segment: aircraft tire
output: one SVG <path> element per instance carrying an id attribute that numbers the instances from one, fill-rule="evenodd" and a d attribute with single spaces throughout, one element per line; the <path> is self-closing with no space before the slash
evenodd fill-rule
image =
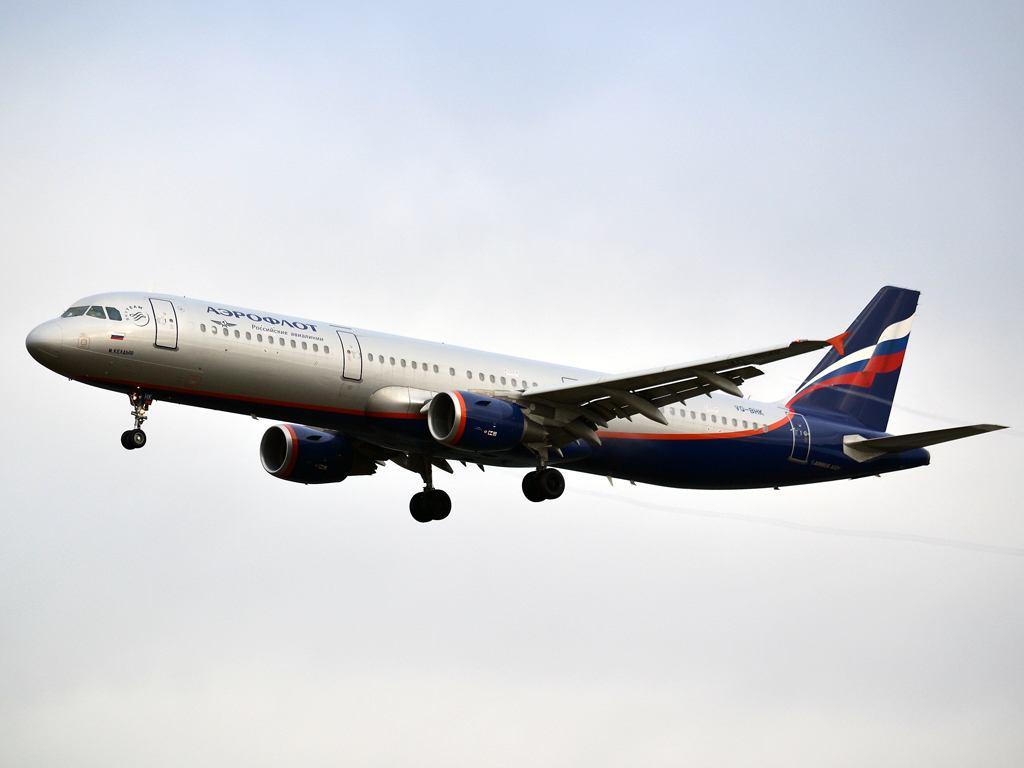
<path id="1" fill-rule="evenodd" d="M 131 440 L 132 436 L 132 430 L 128 430 L 123 432 L 120 439 L 122 445 L 125 449 L 130 450 L 134 449 L 134 445 Z"/>
<path id="2" fill-rule="evenodd" d="M 141 448 L 145 446 L 147 441 L 147 438 L 144 432 L 140 429 L 134 429 L 129 432 L 130 436 L 130 440 L 133 449 Z"/>
<path id="3" fill-rule="evenodd" d="M 539 475 L 539 471 L 533 471 L 524 476 L 522 483 L 522 489 L 525 496 L 529 501 L 537 503 L 545 500 L 545 496 L 538 480 Z"/>
<path id="4" fill-rule="evenodd" d="M 450 513 L 452 505 L 450 497 L 444 490 L 434 490 L 426 493 L 425 506 L 432 519 L 437 521 L 445 519 Z"/>
<path id="5" fill-rule="evenodd" d="M 433 518 L 430 513 L 426 500 L 427 493 L 423 492 L 418 492 L 411 498 L 409 508 L 413 519 L 421 523 L 430 522 Z"/>
<path id="6" fill-rule="evenodd" d="M 553 500 L 559 498 L 565 490 L 565 480 L 561 473 L 555 469 L 546 469 L 538 473 L 536 483 L 546 500 Z"/>

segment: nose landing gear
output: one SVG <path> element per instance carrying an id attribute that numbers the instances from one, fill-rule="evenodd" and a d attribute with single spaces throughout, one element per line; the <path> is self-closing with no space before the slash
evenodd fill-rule
<path id="1" fill-rule="evenodd" d="M 545 468 L 528 473 L 523 479 L 522 485 L 523 493 L 530 502 L 538 502 L 556 499 L 562 495 L 565 487 L 565 482 L 561 473 L 555 469 Z"/>
<path id="2" fill-rule="evenodd" d="M 143 395 L 136 391 L 129 395 L 133 407 L 132 414 L 135 421 L 134 429 L 125 431 L 121 436 L 121 443 L 124 448 L 131 450 L 145 446 L 147 439 L 145 432 L 141 429 L 141 425 L 148 418 L 146 413 L 152 402 L 152 397 L 148 395 Z"/>

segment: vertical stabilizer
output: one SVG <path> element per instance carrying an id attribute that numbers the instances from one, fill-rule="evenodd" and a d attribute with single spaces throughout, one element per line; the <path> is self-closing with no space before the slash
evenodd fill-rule
<path id="1" fill-rule="evenodd" d="M 830 350 L 796 391 L 787 404 L 798 412 L 810 411 L 857 422 L 876 431 L 885 432 L 919 296 L 918 291 L 887 286 L 882 288 Z"/>

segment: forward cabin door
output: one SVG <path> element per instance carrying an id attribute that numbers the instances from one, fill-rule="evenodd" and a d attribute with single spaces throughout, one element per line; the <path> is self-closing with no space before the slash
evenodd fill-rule
<path id="1" fill-rule="evenodd" d="M 791 453 L 790 460 L 795 462 L 804 464 L 808 463 L 811 437 L 808 423 L 803 415 L 794 413 L 790 422 L 793 439 L 793 445 Z"/>
<path id="2" fill-rule="evenodd" d="M 152 307 L 156 330 L 155 345 L 160 348 L 177 349 L 178 335 L 178 328 L 175 310 L 172 302 L 166 300 L 150 298 L 150 302 Z"/>
<path id="3" fill-rule="evenodd" d="M 342 347 L 343 361 L 343 379 L 355 381 L 360 381 L 362 377 L 362 359 L 361 350 L 358 338 L 352 332 L 337 330 Z"/>

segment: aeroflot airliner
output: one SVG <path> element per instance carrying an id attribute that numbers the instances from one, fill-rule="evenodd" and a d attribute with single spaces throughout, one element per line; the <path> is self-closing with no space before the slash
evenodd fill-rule
<path id="1" fill-rule="evenodd" d="M 260 441 L 263 468 L 274 477 L 301 483 L 334 483 L 353 475 L 370 475 L 389 460 L 421 476 L 425 487 L 410 500 L 411 515 L 419 522 L 444 519 L 452 509 L 449 495 L 433 486 L 433 468 L 452 473 L 451 461 L 528 469 L 521 488 L 532 503 L 560 497 L 565 479 L 556 467 L 662 486 L 708 489 L 775 487 L 875 475 L 929 464 L 927 446 L 1001 428 L 985 424 L 897 436 L 885 432 L 918 300 L 918 291 L 884 286 L 844 333 L 824 341 L 801 340 L 770 348 L 636 372 L 608 374 L 383 334 L 331 323 L 165 295 L 114 292 L 83 298 L 60 316 L 35 328 L 25 340 L 29 353 L 42 365 L 73 380 L 129 395 L 135 426 L 120 437 L 126 450 L 146 445 L 142 425 L 153 402 L 161 400 L 287 422 L 271 426 Z M 757 366 L 822 349 L 828 351 L 792 396 L 775 404 L 744 399 L 739 385 L 763 372 Z"/>

